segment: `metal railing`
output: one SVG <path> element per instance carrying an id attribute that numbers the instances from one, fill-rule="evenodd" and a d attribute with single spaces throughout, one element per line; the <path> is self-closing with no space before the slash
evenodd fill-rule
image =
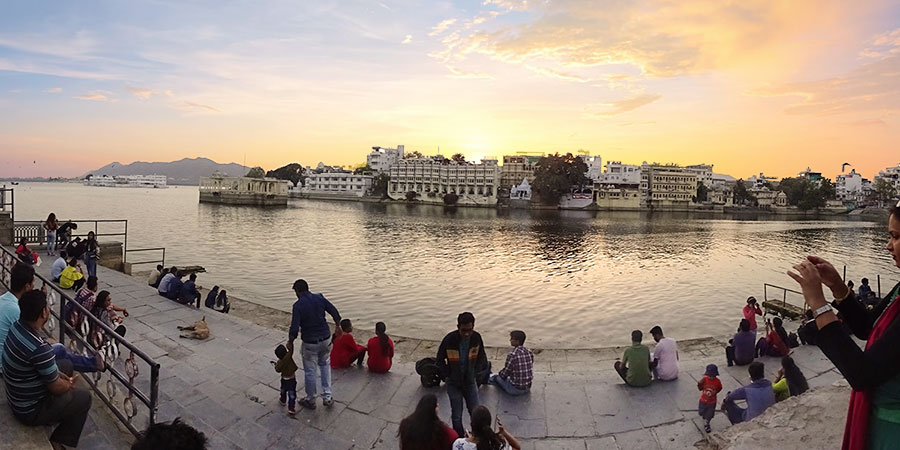
<path id="1" fill-rule="evenodd" d="M 135 262 L 131 262 L 132 265 L 151 264 L 160 264 L 165 265 L 165 247 L 128 249 L 128 219 L 105 219 L 73 220 L 69 219 L 61 222 L 71 222 L 79 226 L 68 237 L 58 236 L 58 243 L 63 244 L 68 239 L 78 237 L 85 238 L 91 230 L 98 240 L 111 237 L 120 237 L 123 242 L 123 262 L 128 262 L 129 253 L 153 251 L 161 251 L 161 259 Z M 13 221 L 14 244 L 18 244 L 19 240 L 24 237 L 29 244 L 46 244 L 46 232 L 43 221 Z"/>
<path id="2" fill-rule="evenodd" d="M 147 426 L 155 423 L 158 405 L 160 364 L 132 344 L 92 314 L 57 285 L 36 272 L 35 286 L 41 281 L 40 289 L 47 294 L 52 316 L 43 329 L 49 335 L 56 333 L 58 341 L 71 353 L 101 357 L 107 366 L 107 371 L 86 374 L 83 378 L 96 394 L 131 433 L 138 437 L 140 431 L 135 425 L 135 417 L 147 418 Z M 9 289 L 11 269 L 18 261 L 16 255 L 5 247 L 0 246 L 0 283 Z M 80 317 L 80 324 L 74 325 L 67 320 L 67 312 L 76 312 Z M 121 407 L 115 405 L 120 389 L 124 389 Z M 149 381 L 139 377 L 142 367 L 149 372 Z M 127 358 L 121 360 L 120 347 L 130 353 Z M 141 403 L 146 407 L 146 415 L 137 409 Z"/>
<path id="3" fill-rule="evenodd" d="M 799 307 L 802 311 L 806 309 L 805 303 L 802 292 L 767 283 L 764 283 L 764 292 L 763 299 L 764 301 L 777 302 L 780 297 L 782 308 L 787 309 L 791 307 Z M 788 293 L 799 295 L 800 301 L 800 306 L 795 305 L 787 302 Z M 775 291 L 775 295 L 770 298 L 770 291 Z"/>

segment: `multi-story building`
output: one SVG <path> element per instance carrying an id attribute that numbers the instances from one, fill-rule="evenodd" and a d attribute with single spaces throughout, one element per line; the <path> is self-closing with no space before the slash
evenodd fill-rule
<path id="1" fill-rule="evenodd" d="M 454 194 L 458 196 L 457 205 L 473 205 L 494 206 L 497 202 L 497 191 L 499 186 L 500 168 L 493 160 L 488 164 L 458 163 L 438 155 L 436 156 L 402 160 L 391 167 L 389 172 L 390 178 L 388 193 L 389 197 L 396 200 L 406 199 L 410 192 L 415 193 L 418 200 L 428 203 L 442 203 L 445 195 Z"/>
<path id="2" fill-rule="evenodd" d="M 697 175 L 698 181 L 703 183 L 707 188 L 713 188 L 713 165 L 709 164 L 698 164 L 696 165 L 689 165 L 685 167 L 685 171 L 686 170 Z"/>
<path id="3" fill-rule="evenodd" d="M 503 157 L 503 164 L 500 170 L 500 178 L 499 185 L 501 189 L 509 189 L 520 184 L 523 179 L 527 180 L 530 184 L 534 179 L 534 173 L 537 164 L 540 159 L 540 156 L 516 155 L 507 155 Z"/>
<path id="4" fill-rule="evenodd" d="M 402 160 L 405 154 L 405 150 L 404 145 L 398 145 L 397 148 L 372 147 L 372 152 L 367 155 L 367 166 L 378 173 L 387 172 L 391 166 Z"/>
<path id="5" fill-rule="evenodd" d="M 884 170 L 880 171 L 874 178 L 876 182 L 880 179 L 884 180 L 893 186 L 896 191 L 900 193 L 900 163 L 896 166 L 888 167 Z"/>
<path id="6" fill-rule="evenodd" d="M 351 196 L 362 197 L 372 192 L 374 175 L 359 175 L 348 172 L 329 172 L 310 175 L 307 181 L 305 190 L 310 194 L 317 194 L 341 196 Z"/>
<path id="7" fill-rule="evenodd" d="M 812 169 L 808 167 L 805 171 L 798 173 L 798 177 L 807 179 L 810 181 L 818 183 L 823 179 L 822 172 L 816 172 L 810 170 Z"/>
<path id="8" fill-rule="evenodd" d="M 593 182 L 599 180 L 603 173 L 602 159 L 600 156 L 580 155 L 587 166 L 587 170 L 585 176 Z"/>
<path id="9" fill-rule="evenodd" d="M 713 190 L 708 193 L 708 199 L 709 203 L 719 206 L 733 206 L 733 192 L 724 190 Z"/>
<path id="10" fill-rule="evenodd" d="M 623 187 L 627 185 L 619 187 L 606 183 L 595 183 L 593 191 L 593 202 L 599 209 L 616 210 L 636 210 L 641 208 L 641 191 L 636 187 Z"/>
<path id="11" fill-rule="evenodd" d="M 867 181 L 853 169 L 850 173 L 842 174 L 837 175 L 835 179 L 836 198 L 846 203 L 857 203 L 865 201 L 865 186 Z"/>
<path id="12" fill-rule="evenodd" d="M 771 190 L 767 187 L 764 186 L 760 187 L 753 187 L 747 191 L 757 198 L 757 207 L 762 208 L 770 209 L 774 207 L 787 207 L 787 197 L 784 192 L 776 190 Z"/>
<path id="13" fill-rule="evenodd" d="M 771 177 L 765 176 L 762 172 L 758 176 L 754 175 L 748 178 L 745 182 L 749 183 L 751 188 L 760 188 L 766 185 L 767 183 L 773 185 L 777 185 L 779 181 L 777 177 Z"/>
<path id="14" fill-rule="evenodd" d="M 595 181 L 596 183 L 612 185 L 639 186 L 641 182 L 641 166 L 624 164 L 620 161 L 608 161 L 606 164 L 606 170 Z"/>
<path id="15" fill-rule="evenodd" d="M 686 208 L 693 204 L 693 200 L 696 196 L 699 180 L 696 174 L 682 167 L 675 165 L 647 164 L 645 161 L 641 168 L 641 181 L 640 185 L 641 199 L 641 205 L 652 209 L 661 208 Z"/>

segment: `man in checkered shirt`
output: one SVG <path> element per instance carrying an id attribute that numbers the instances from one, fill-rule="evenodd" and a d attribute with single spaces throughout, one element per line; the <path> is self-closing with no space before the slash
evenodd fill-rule
<path id="1" fill-rule="evenodd" d="M 497 374 L 490 377 L 490 383 L 498 386 L 507 393 L 514 396 L 522 395 L 530 392 L 533 378 L 533 370 L 534 356 L 532 352 L 524 346 L 526 336 L 524 332 L 519 330 L 515 330 L 510 333 L 510 345 L 513 347 L 508 354 L 504 368 Z"/>

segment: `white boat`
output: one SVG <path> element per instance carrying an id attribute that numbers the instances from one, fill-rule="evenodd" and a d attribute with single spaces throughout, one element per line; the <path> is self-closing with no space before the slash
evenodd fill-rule
<path id="1" fill-rule="evenodd" d="M 101 176 L 93 176 L 83 182 L 87 186 L 112 187 L 149 188 L 167 188 L 167 177 L 164 175 L 128 175 L 111 177 L 106 174 Z"/>

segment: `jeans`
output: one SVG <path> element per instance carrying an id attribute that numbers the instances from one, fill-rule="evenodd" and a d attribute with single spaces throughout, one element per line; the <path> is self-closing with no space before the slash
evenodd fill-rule
<path id="1" fill-rule="evenodd" d="M 330 355 L 332 344 L 330 339 L 326 339 L 318 343 L 309 343 L 303 342 L 301 346 L 301 355 L 303 364 L 305 384 L 305 391 L 308 400 L 315 401 L 317 393 L 316 380 L 316 373 L 318 369 L 322 387 L 322 395 L 323 399 L 332 399 L 331 380 Z"/>
<path id="2" fill-rule="evenodd" d="M 47 255 L 51 255 L 55 252 L 57 236 L 57 231 L 47 231 Z"/>
<path id="3" fill-rule="evenodd" d="M 745 413 L 746 409 L 739 406 L 732 400 L 726 400 L 722 402 L 727 416 L 732 425 L 740 423 L 745 421 Z"/>
<path id="4" fill-rule="evenodd" d="M 509 395 L 516 396 L 527 394 L 531 389 L 521 389 L 515 386 L 507 379 L 502 377 L 498 375 L 492 375 L 489 380 L 489 383 L 496 385 Z"/>
<path id="5" fill-rule="evenodd" d="M 280 395 L 279 399 L 281 403 L 287 402 L 290 410 L 295 410 L 296 394 L 296 388 L 297 382 L 296 378 L 288 379 L 281 378 Z"/>
<path id="6" fill-rule="evenodd" d="M 77 447 L 92 403 L 92 397 L 88 391 L 80 389 L 73 389 L 61 395 L 48 394 L 36 407 L 35 411 L 30 414 L 22 416 L 16 415 L 17 419 L 25 425 L 30 426 L 42 426 L 59 424 L 54 430 L 50 437 L 50 441 L 73 448 Z"/>
<path id="7" fill-rule="evenodd" d="M 67 361 L 71 364 L 74 371 L 83 373 L 96 372 L 97 370 L 97 364 L 96 357 L 88 357 L 71 353 L 70 354 L 63 344 L 55 343 L 51 347 L 58 365 L 63 360 Z"/>
<path id="8" fill-rule="evenodd" d="M 479 398 L 476 384 L 474 383 L 458 386 L 448 383 L 447 386 L 447 392 L 449 397 L 451 408 L 451 415 L 452 427 L 460 437 L 465 437 L 466 433 L 462 420 L 462 414 L 463 400 L 465 400 L 466 406 L 469 412 L 470 416 L 479 403 Z"/>
<path id="9" fill-rule="evenodd" d="M 84 260 L 86 269 L 88 276 L 96 276 L 97 261 L 96 258 L 84 256 Z"/>

